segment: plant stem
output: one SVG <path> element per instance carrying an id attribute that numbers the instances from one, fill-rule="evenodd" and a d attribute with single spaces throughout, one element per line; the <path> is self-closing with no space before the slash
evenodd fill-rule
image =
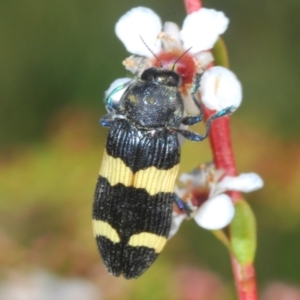
<path id="1" fill-rule="evenodd" d="M 236 176 L 237 174 L 230 134 L 230 120 L 228 116 L 226 116 L 216 120 L 212 123 L 209 138 L 211 146 L 213 153 L 213 158 L 216 169 L 221 169 L 225 171 L 225 175 Z M 228 194 L 231 198 L 234 203 L 238 202 L 242 197 L 240 191 L 229 191 Z M 214 113 L 208 109 L 204 107 L 205 120 L 208 118 Z"/>
<path id="2" fill-rule="evenodd" d="M 184 0 L 186 10 L 188 14 L 190 14 L 197 11 L 202 7 L 202 3 L 201 0 Z"/>
<path id="3" fill-rule="evenodd" d="M 212 124 L 209 138 L 213 153 L 214 161 L 216 169 L 224 169 L 226 175 L 235 176 L 237 174 L 233 151 L 231 142 L 230 131 L 230 122 L 229 117 L 222 117 L 222 118 L 215 120 Z M 258 300 L 256 284 L 255 271 L 253 264 L 243 265 L 240 264 L 232 254 L 231 257 L 231 261 L 235 283 L 239 300 Z M 235 203 L 241 199 L 241 194 L 237 191 L 229 191 L 228 194 L 234 203 Z M 204 107 L 205 119 L 212 115 L 212 112 Z"/>
<path id="4" fill-rule="evenodd" d="M 256 283 L 255 270 L 253 264 L 250 264 L 242 266 L 239 263 L 233 255 L 231 255 L 231 259 L 232 265 L 235 281 L 238 297 L 241 300 L 258 300 L 257 290 Z"/>
<path id="5" fill-rule="evenodd" d="M 231 140 L 230 131 L 230 121 L 228 116 L 216 120 L 212 123 L 209 138 L 213 153 L 213 157 L 216 169 L 222 169 L 225 171 L 225 175 L 236 176 L 237 172 Z M 235 283 L 239 300 L 258 300 L 255 272 L 253 264 L 241 265 L 231 253 L 231 260 Z M 200 9 L 202 6 L 201 0 L 184 0 L 187 13 L 190 14 Z M 228 194 L 234 203 L 238 201 L 242 198 L 240 192 L 236 191 L 229 191 Z M 205 108 L 204 109 L 205 120 L 214 113 L 213 112 Z"/>

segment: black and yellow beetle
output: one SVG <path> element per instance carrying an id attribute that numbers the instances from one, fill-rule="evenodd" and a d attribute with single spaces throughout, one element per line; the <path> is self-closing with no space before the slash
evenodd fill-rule
<path id="1" fill-rule="evenodd" d="M 196 116 L 184 116 L 183 100 L 179 90 L 181 79 L 179 74 L 172 70 L 161 68 L 151 67 L 143 72 L 139 79 L 130 83 L 117 105 L 112 103 L 111 98 L 107 98 L 106 102 L 109 113 L 100 120 L 101 124 L 109 129 L 104 155 L 95 192 L 93 210 L 93 230 L 101 256 L 108 271 L 116 276 L 122 275 L 128 279 L 139 277 L 154 261 L 163 248 L 167 241 L 172 219 L 172 210 L 175 199 L 174 192 L 174 187 L 179 167 L 180 155 L 180 148 L 178 140 L 178 134 L 192 141 L 200 141 L 208 136 L 211 122 L 215 119 L 231 113 L 233 107 L 221 111 L 211 117 L 206 123 L 207 129 L 204 135 L 181 129 L 181 125 L 192 125 L 201 121 L 203 116 L 195 95 L 198 89 L 201 75 L 196 73 L 193 86 L 192 96 L 195 103 L 199 108 L 200 114 Z"/>

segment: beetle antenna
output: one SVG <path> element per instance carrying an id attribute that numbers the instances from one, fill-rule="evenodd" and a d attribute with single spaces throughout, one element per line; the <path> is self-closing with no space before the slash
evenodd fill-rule
<path id="1" fill-rule="evenodd" d="M 143 39 L 141 35 L 140 34 L 140 39 L 141 39 L 143 43 L 146 47 L 153 55 L 157 60 L 158 61 L 161 68 L 163 68 L 163 66 L 161 62 L 154 52 L 152 50 L 147 44 L 144 39 Z"/>
<path id="2" fill-rule="evenodd" d="M 189 48 L 182 53 L 176 60 L 173 65 L 171 70 L 174 71 L 176 63 L 189 51 L 192 47 Z"/>

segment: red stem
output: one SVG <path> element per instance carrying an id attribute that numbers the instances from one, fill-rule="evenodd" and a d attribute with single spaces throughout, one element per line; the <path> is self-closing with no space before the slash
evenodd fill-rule
<path id="1" fill-rule="evenodd" d="M 184 0 L 186 10 L 188 14 L 190 14 L 199 10 L 202 6 L 202 4 L 200 0 Z"/>
<path id="2" fill-rule="evenodd" d="M 213 153 L 214 161 L 216 168 L 225 170 L 225 174 L 231 176 L 236 176 L 237 174 L 230 134 L 230 120 L 228 116 L 216 120 L 212 123 L 209 138 Z M 240 300 L 257 300 L 258 298 L 257 293 L 255 271 L 253 264 L 243 265 L 240 264 L 232 254 L 231 256 L 231 262 L 238 296 Z M 229 191 L 228 194 L 234 203 L 235 203 L 241 199 L 241 194 L 237 191 Z M 205 119 L 212 115 L 212 111 L 204 108 Z"/>
<path id="3" fill-rule="evenodd" d="M 212 150 L 213 150 L 213 157 L 216 169 L 220 169 L 224 170 L 226 175 L 232 176 L 236 176 L 237 174 L 230 134 L 230 120 L 227 116 L 216 120 L 212 123 L 209 137 Z M 241 193 L 238 191 L 229 191 L 228 193 L 234 203 L 235 203 L 241 199 Z M 206 108 L 204 108 L 205 120 L 214 113 Z"/>
<path id="4" fill-rule="evenodd" d="M 230 132 L 230 122 L 229 117 L 224 117 L 214 121 L 211 127 L 209 138 L 213 153 L 214 162 L 217 169 L 221 169 L 225 170 L 225 174 L 231 176 L 236 176 L 237 173 L 232 146 Z M 253 264 L 241 265 L 233 255 L 231 255 L 231 260 L 235 283 L 239 300 L 258 300 L 255 272 Z M 187 13 L 190 14 L 200 9 L 202 6 L 201 0 L 184 0 Z M 229 191 L 229 195 L 234 203 L 241 199 L 241 194 L 237 191 Z M 205 118 L 207 119 L 212 113 L 209 109 L 204 109 Z"/>
<path id="5" fill-rule="evenodd" d="M 246 265 L 242 266 L 240 265 L 234 256 L 231 256 L 231 259 L 233 271 L 235 279 L 235 282 L 239 299 L 244 300 L 258 300 L 257 290 L 256 283 L 255 270 L 253 264 Z"/>

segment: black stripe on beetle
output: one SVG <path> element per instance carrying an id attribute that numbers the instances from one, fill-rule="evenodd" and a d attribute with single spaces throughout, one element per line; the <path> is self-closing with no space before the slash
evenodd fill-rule
<path id="1" fill-rule="evenodd" d="M 199 85 L 200 77 L 198 73 L 195 77 L 194 88 L 192 94 L 193 99 L 200 111 L 200 115 L 184 117 L 183 99 L 179 91 L 181 80 L 179 74 L 171 70 L 152 67 L 143 72 L 140 79 L 130 83 L 117 105 L 112 103 L 109 96 L 105 103 L 109 113 L 100 120 L 101 124 L 109 128 L 106 145 L 95 193 L 93 209 L 93 230 L 101 256 L 108 271 L 115 276 L 123 275 L 127 279 L 139 277 L 154 261 L 163 248 L 167 240 L 171 224 L 174 198 L 174 187 L 179 167 L 180 149 L 177 133 L 192 141 L 200 141 L 208 136 L 212 120 L 232 112 L 232 107 L 219 112 L 211 117 L 206 124 L 207 129 L 205 134 L 201 135 L 187 130 L 180 129 L 181 124 L 192 125 L 201 121 L 203 116 L 200 106 L 194 96 Z"/>

